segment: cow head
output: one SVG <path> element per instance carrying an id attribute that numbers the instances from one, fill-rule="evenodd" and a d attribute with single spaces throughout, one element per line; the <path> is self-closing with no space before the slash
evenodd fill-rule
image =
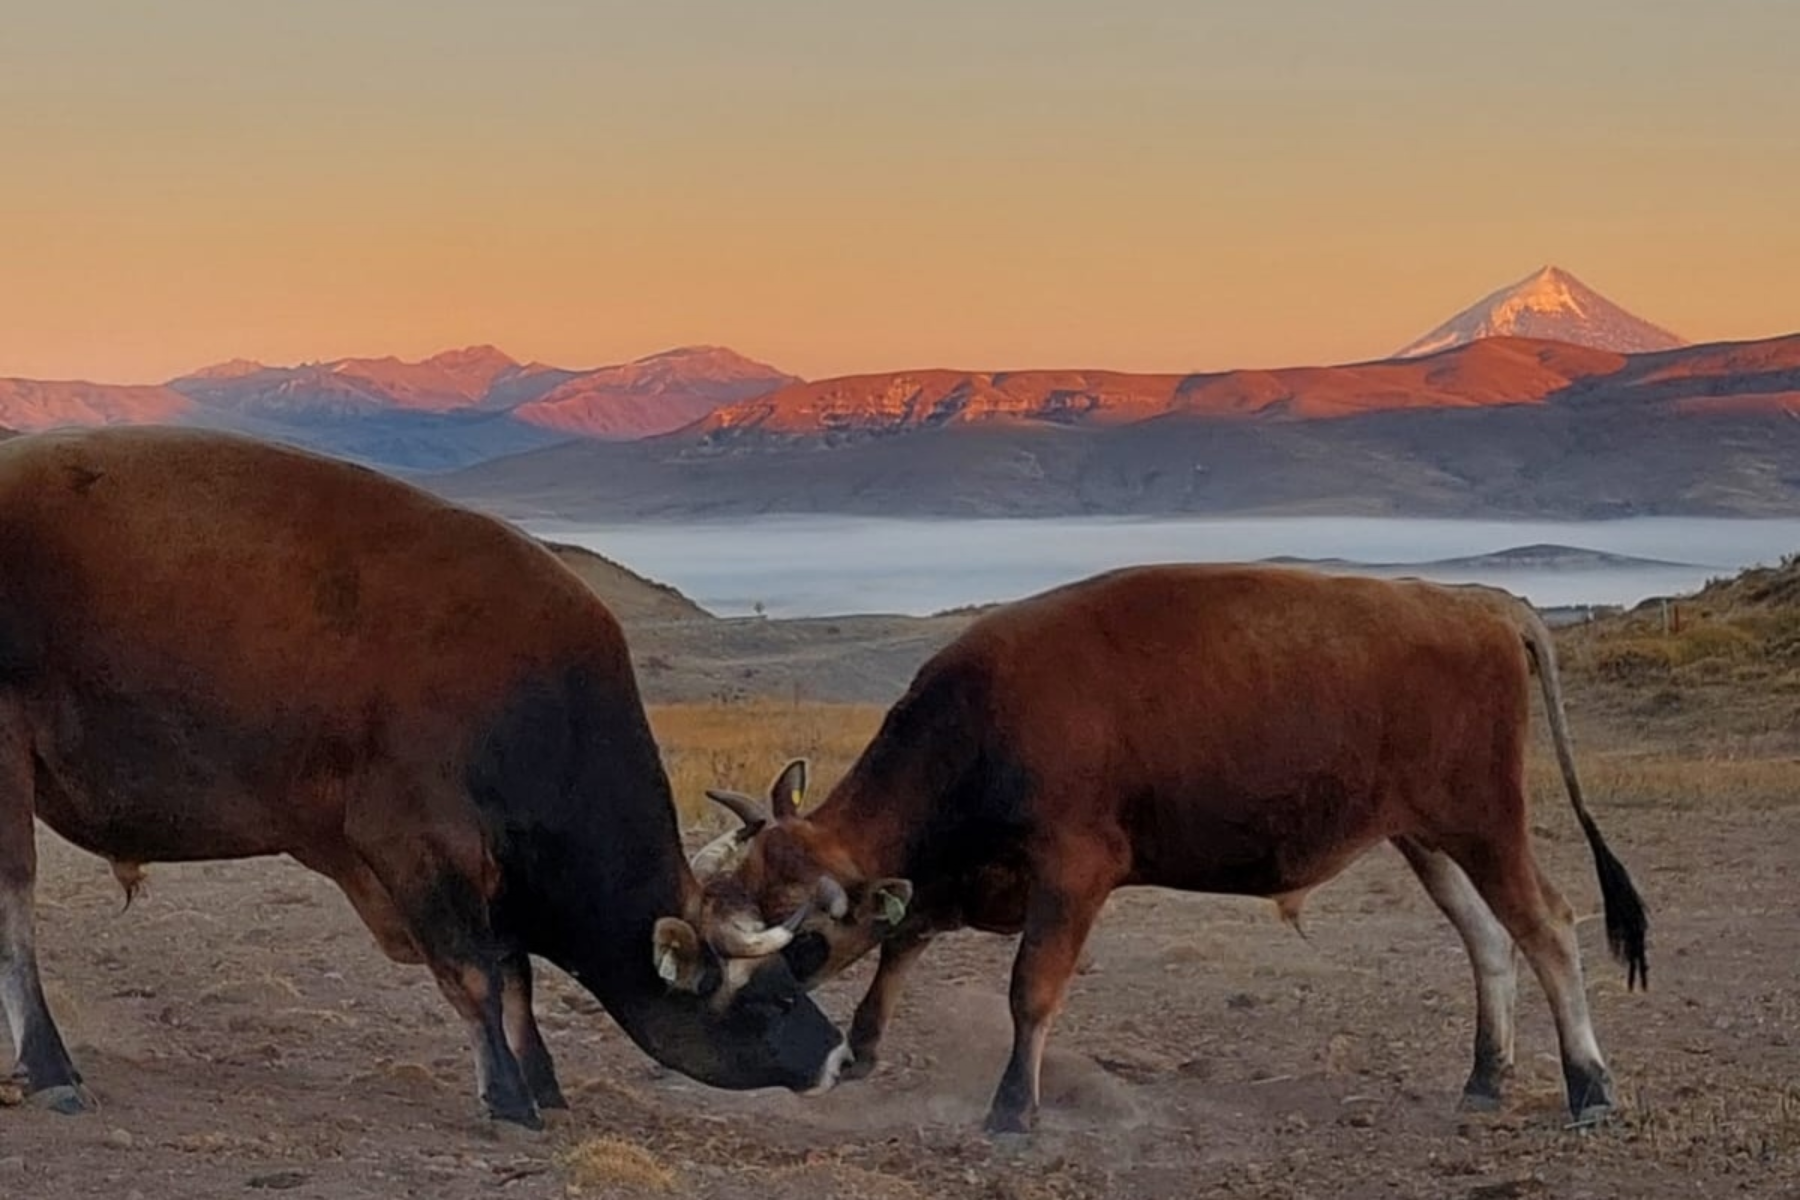
<path id="1" fill-rule="evenodd" d="M 828 1090 L 851 1057 L 841 1033 L 807 995 L 780 951 L 808 914 L 802 910 L 788 926 L 750 929 L 761 923 L 739 916 L 722 930 L 701 913 L 658 918 L 652 931 L 652 963 L 665 988 L 664 1001 L 636 1021 L 642 1042 L 660 1061 L 712 1086 L 733 1090 L 781 1086 L 806 1094 Z M 741 946 L 747 941 L 760 949 L 752 956 L 722 952 L 721 943 Z"/>
<path id="2" fill-rule="evenodd" d="M 765 804 L 741 793 L 709 789 L 707 796 L 736 815 L 741 826 L 720 836 L 697 852 L 690 864 L 703 889 L 709 911 L 744 913 L 779 923 L 775 929 L 792 931 L 779 950 L 795 976 L 809 990 L 843 970 L 889 935 L 905 920 L 914 890 L 908 880 L 895 878 L 869 878 L 831 835 L 799 814 L 808 776 L 805 760 L 794 760 L 778 774 Z"/>

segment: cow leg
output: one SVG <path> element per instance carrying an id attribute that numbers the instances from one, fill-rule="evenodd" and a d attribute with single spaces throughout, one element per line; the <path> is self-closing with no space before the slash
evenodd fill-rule
<path id="1" fill-rule="evenodd" d="M 489 1117 L 535 1130 L 544 1126 L 520 1066 L 507 1043 L 504 1028 L 504 978 L 497 963 L 464 962 L 460 964 L 428 953 L 429 964 L 443 993 L 465 1021 L 475 1061 L 478 1092 Z"/>
<path id="2" fill-rule="evenodd" d="M 1102 877 L 1101 871 L 1081 868 L 1089 847 L 1056 852 L 1040 865 L 1028 899 L 1021 943 L 1014 965 L 1009 996 L 1015 1032 L 1012 1052 L 990 1107 L 985 1126 L 989 1133 L 1027 1133 L 1035 1120 L 1039 1102 L 1041 1057 L 1054 1017 L 1061 1008 L 1068 983 L 1079 962 L 1083 946 L 1111 890 L 1114 877 Z"/>
<path id="3" fill-rule="evenodd" d="M 1452 852 L 1494 914 L 1510 932 L 1534 970 L 1548 998 L 1556 1024 L 1569 1108 L 1577 1122 L 1588 1123 L 1602 1118 L 1615 1104 L 1612 1082 L 1593 1029 L 1587 1003 L 1572 909 L 1532 859 L 1522 824 L 1511 846 L 1477 845 Z"/>
<path id="4" fill-rule="evenodd" d="M 424 949 L 426 961 L 444 995 L 465 1022 L 474 1057 L 478 1093 L 489 1117 L 535 1130 L 544 1126 L 519 1062 L 508 1044 L 505 1027 L 505 978 L 502 955 L 487 943 L 479 924 L 462 912 L 451 917 L 452 905 L 446 904 L 415 928 L 414 935 Z M 461 882 L 445 884 L 453 890 Z"/>
<path id="5" fill-rule="evenodd" d="M 34 780 L 35 768 L 23 717 L 11 702 L 0 701 L 0 1004 L 16 1053 L 15 1075 L 23 1077 L 28 1092 L 41 1105 L 59 1113 L 74 1114 L 93 1108 L 51 1014 L 41 986 L 36 954 L 33 903 L 36 864 Z"/>
<path id="6" fill-rule="evenodd" d="M 520 1065 L 507 1044 L 504 1019 L 505 951 L 491 924 L 490 901 L 498 885 L 498 872 L 474 828 L 446 827 L 421 806 L 393 803 L 393 797 L 380 797 L 352 807 L 347 835 L 394 903 L 443 994 L 465 1022 L 474 1056 L 479 1095 L 489 1117 L 537 1130 L 544 1127 Z"/>
<path id="7" fill-rule="evenodd" d="M 1460 934 L 1475 973 L 1476 1019 L 1473 1066 L 1463 1091 L 1461 1107 L 1474 1111 L 1492 1111 L 1500 1106 L 1504 1084 L 1513 1069 L 1517 980 L 1516 947 L 1512 937 L 1485 904 L 1469 878 L 1448 855 L 1428 849 L 1406 837 L 1393 841 L 1428 893 Z"/>
<path id="8" fill-rule="evenodd" d="M 905 977 L 928 943 L 929 931 L 921 930 L 915 933 L 893 935 L 882 942 L 877 969 L 868 989 L 854 1012 L 849 1039 L 853 1060 L 840 1074 L 840 1080 L 852 1080 L 867 1077 L 878 1064 L 878 1048 Z"/>
<path id="9" fill-rule="evenodd" d="M 424 954 L 410 932 L 405 918 L 379 879 L 366 863 L 348 846 L 326 848 L 316 846 L 294 854 L 303 865 L 332 879 L 345 894 L 384 954 L 393 961 L 405 965 L 420 965 L 426 962 Z"/>
<path id="10" fill-rule="evenodd" d="M 532 967 L 528 953 L 517 949 L 503 961 L 503 1016 L 507 1043 L 523 1073 L 526 1084 L 539 1109 L 567 1109 L 568 1105 L 557 1079 L 553 1061 L 536 1022 L 533 1010 Z"/>

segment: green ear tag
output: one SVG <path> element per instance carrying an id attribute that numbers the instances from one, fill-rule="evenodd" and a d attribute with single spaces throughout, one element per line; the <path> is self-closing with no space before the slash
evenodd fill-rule
<path id="1" fill-rule="evenodd" d="M 898 925 L 905 916 L 907 906 L 905 901 L 890 891 L 883 891 L 880 898 L 882 915 L 883 919 L 891 925 Z"/>

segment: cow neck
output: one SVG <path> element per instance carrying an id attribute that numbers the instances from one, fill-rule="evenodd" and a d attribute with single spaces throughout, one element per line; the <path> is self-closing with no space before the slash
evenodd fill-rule
<path id="1" fill-rule="evenodd" d="M 848 863 L 835 865 L 838 870 L 854 865 L 853 876 L 869 879 L 906 874 L 924 847 L 924 841 L 935 826 L 934 815 L 942 811 L 945 789 L 935 770 L 918 756 L 907 755 L 913 762 L 894 763 L 894 769 L 880 771 L 881 784 L 875 782 L 878 773 L 863 760 L 808 818 L 808 822 L 842 853 Z"/>
<path id="2" fill-rule="evenodd" d="M 668 986 L 654 968 L 653 931 L 657 918 L 685 915 L 697 887 L 671 831 L 669 837 L 599 848 L 582 846 L 583 838 L 572 838 L 566 847 L 570 863 L 625 861 L 619 886 L 601 886 L 554 907 L 561 936 L 539 952 L 573 977 L 596 998 L 635 1045 L 663 1065 L 686 1072 L 694 1067 L 691 1057 L 707 1038 L 696 1024 L 699 1014 L 690 1006 L 671 1001 Z"/>
<path id="3" fill-rule="evenodd" d="M 842 848 L 863 878 L 910 875 L 920 862 L 929 859 L 928 847 L 954 837 L 968 814 L 962 802 L 982 778 L 984 732 L 992 723 L 986 700 L 988 684 L 984 666 L 953 659 L 930 663 L 884 719 L 881 728 L 837 787 L 809 818 Z"/>
<path id="4" fill-rule="evenodd" d="M 536 848 L 537 865 L 521 925 L 527 947 L 572 975 L 626 1025 L 626 1009 L 661 998 L 667 989 L 654 970 L 651 935 L 658 917 L 686 917 L 699 890 L 683 854 L 667 783 L 659 764 L 646 764 L 638 774 L 655 782 L 636 797 L 621 798 L 615 789 L 603 818 L 580 821 L 549 833 Z"/>

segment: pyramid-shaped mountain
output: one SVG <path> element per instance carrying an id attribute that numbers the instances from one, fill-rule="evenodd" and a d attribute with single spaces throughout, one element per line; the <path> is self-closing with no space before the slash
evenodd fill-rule
<path id="1" fill-rule="evenodd" d="M 1485 297 L 1393 354 L 1397 358 L 1423 356 L 1489 337 L 1520 337 L 1555 341 L 1622 353 L 1636 353 L 1677 348 L 1688 344 L 1684 339 L 1623 309 L 1560 268 L 1547 265 L 1532 274 Z"/>

